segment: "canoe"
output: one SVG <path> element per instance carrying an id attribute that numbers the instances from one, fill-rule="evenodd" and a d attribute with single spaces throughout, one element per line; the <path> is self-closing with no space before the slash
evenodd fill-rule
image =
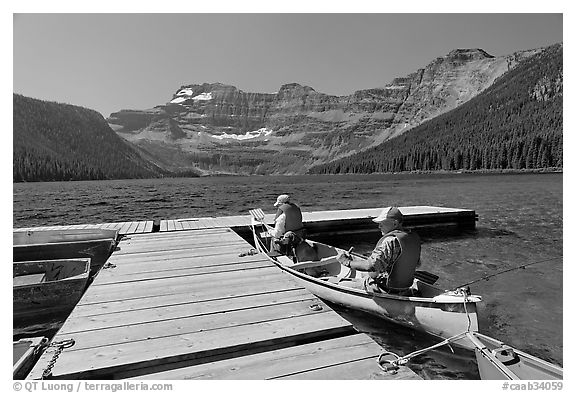
<path id="1" fill-rule="evenodd" d="M 13 231 L 13 245 L 38 244 L 50 243 L 71 242 L 91 240 L 111 239 L 117 242 L 119 229 L 85 228 L 87 229 L 57 229 L 37 230 Z"/>
<path id="2" fill-rule="evenodd" d="M 48 344 L 48 339 L 44 337 L 36 337 L 32 338 L 24 338 L 13 342 L 13 380 L 24 380 Z"/>
<path id="3" fill-rule="evenodd" d="M 15 325 L 19 325 L 22 320 L 36 319 L 65 312 L 71 311 L 83 294 L 89 278 L 90 262 L 90 258 L 53 260 L 13 262 L 13 317 Z"/>
<path id="4" fill-rule="evenodd" d="M 56 242 L 15 245 L 13 247 L 13 262 L 27 261 L 48 260 L 78 258 L 91 258 L 90 269 L 90 277 L 96 275 L 109 257 L 116 244 L 115 240 L 111 239 L 93 239 L 89 240 Z"/>
<path id="5" fill-rule="evenodd" d="M 336 259 L 339 249 L 335 247 L 310 240 L 307 240 L 298 247 L 314 251 L 305 256 L 303 251 L 297 260 L 270 250 L 266 238 L 265 232 L 252 217 L 252 229 L 256 249 L 266 255 L 270 261 L 292 277 L 302 286 L 321 299 L 352 309 L 369 313 L 383 319 L 430 335 L 442 340 L 450 339 L 452 344 L 472 350 L 474 345 L 465 339 L 465 331 L 478 331 L 477 303 L 481 301 L 481 296 L 469 294 L 467 290 L 460 289 L 449 291 L 434 286 L 433 282 L 425 279 L 426 274 L 422 273 L 417 275 L 410 290 L 403 294 L 371 293 L 361 289 L 351 288 L 345 285 L 354 280 L 363 280 L 367 273 L 356 271 L 340 264 Z M 366 259 L 360 255 L 352 254 L 354 259 Z"/>
<path id="6" fill-rule="evenodd" d="M 484 380 L 563 380 L 563 369 L 558 366 L 511 347 L 498 340 L 476 332 L 472 332 L 467 335 L 469 340 L 474 344 L 474 349 L 480 376 Z M 542 390 L 549 390 L 549 388 Z"/>

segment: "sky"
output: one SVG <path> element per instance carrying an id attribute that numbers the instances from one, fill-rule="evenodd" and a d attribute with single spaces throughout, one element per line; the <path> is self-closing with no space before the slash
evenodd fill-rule
<path id="1" fill-rule="evenodd" d="M 563 41 L 563 17 L 561 13 L 500 14 L 494 13 L 384 13 L 380 12 L 323 14 L 317 13 L 70 13 L 13 13 L 13 92 L 30 97 L 82 106 L 99 111 L 104 117 L 122 109 L 147 109 L 168 102 L 181 85 L 219 82 L 232 85 L 246 92 L 276 93 L 283 84 L 295 82 L 312 87 L 319 92 L 334 95 L 348 95 L 358 90 L 385 86 L 395 78 L 407 75 L 456 48 L 480 48 L 495 56 L 507 55 L 517 51 L 546 46 Z"/>

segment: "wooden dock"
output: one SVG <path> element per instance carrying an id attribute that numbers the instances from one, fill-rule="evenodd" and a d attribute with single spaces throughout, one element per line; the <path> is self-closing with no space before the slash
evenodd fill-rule
<path id="1" fill-rule="evenodd" d="M 247 217 L 229 218 L 163 221 L 159 233 L 152 232 L 149 222 L 116 223 L 124 236 L 109 259 L 108 268 L 101 270 L 76 307 L 54 338 L 53 343 L 73 338 L 75 344 L 59 353 L 53 346 L 44 353 L 27 378 L 39 379 L 55 358 L 50 378 L 61 379 L 319 379 L 420 379 L 417 375 L 404 366 L 397 374 L 384 373 L 378 366 L 377 359 L 383 349 L 367 336 L 354 330 L 351 324 L 297 284 L 262 255 L 244 255 L 252 247 L 229 227 L 246 225 Z"/>
<path id="2" fill-rule="evenodd" d="M 17 228 L 13 231 L 60 229 L 103 228 L 118 229 L 121 235 L 144 233 L 223 228 L 231 228 L 238 232 L 248 231 L 250 224 L 250 215 L 246 214 L 226 217 L 211 217 L 168 219 L 157 222 L 149 221 L 126 222 L 43 227 Z M 360 233 L 373 231 L 377 232 L 378 228 L 371 220 L 380 213 L 381 208 L 375 209 L 361 209 L 307 212 L 303 212 L 303 223 L 309 235 L 324 234 L 322 235 Z M 400 208 L 404 216 L 404 226 L 408 228 L 415 228 L 439 226 L 456 226 L 463 229 L 471 229 L 475 228 L 477 216 L 474 210 L 427 206 L 409 206 Z M 266 214 L 266 222 L 272 225 L 275 213 Z"/>

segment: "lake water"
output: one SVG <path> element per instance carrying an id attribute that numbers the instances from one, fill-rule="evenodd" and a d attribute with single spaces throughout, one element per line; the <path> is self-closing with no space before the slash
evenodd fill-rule
<path id="1" fill-rule="evenodd" d="M 201 217 L 247 214 L 250 208 L 261 207 L 266 213 L 273 213 L 276 195 L 289 192 L 304 211 L 374 208 L 391 205 L 406 206 L 422 205 L 472 209 L 479 215 L 476 232 L 450 234 L 431 232 L 423 232 L 422 268 L 440 276 L 439 286 L 454 287 L 497 272 L 530 263 L 540 262 L 524 269 L 515 270 L 470 285 L 472 292 L 483 296 L 483 301 L 478 308 L 480 331 L 536 356 L 559 365 L 563 365 L 563 317 L 562 290 L 563 272 L 562 255 L 563 235 L 562 174 L 446 174 L 420 175 L 399 175 L 286 176 L 266 177 L 226 177 L 70 182 L 13 184 L 13 227 L 20 227 Z M 412 360 L 408 365 L 426 379 L 478 379 L 472 353 L 440 348 Z M 361 330 L 370 333 L 376 341 L 402 355 L 433 344 L 429 339 L 408 330 L 389 325 L 362 314 L 339 310 Z M 326 239 L 322 240 L 347 249 L 353 245 L 358 253 L 369 253 L 378 238 L 372 235 Z M 54 321 L 54 329 L 58 329 L 58 321 Z"/>

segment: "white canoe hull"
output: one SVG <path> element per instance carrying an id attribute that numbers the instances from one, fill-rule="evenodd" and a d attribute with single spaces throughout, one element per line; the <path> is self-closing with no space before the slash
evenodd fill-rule
<path id="1" fill-rule="evenodd" d="M 488 336 L 475 332 L 469 334 L 467 338 L 475 345 L 475 352 L 479 373 L 482 380 L 563 380 L 563 368 L 506 345 L 502 342 Z"/>
<path id="2" fill-rule="evenodd" d="M 285 256 L 270 257 L 265 243 L 256 229 L 257 224 L 253 223 L 255 244 L 258 251 L 265 253 L 272 262 L 285 272 L 290 275 L 302 286 L 321 299 L 352 309 L 362 311 L 403 326 L 426 333 L 443 340 L 450 339 L 467 331 L 478 331 L 477 302 L 481 301 L 480 296 L 466 295 L 462 292 L 448 292 L 416 279 L 414 285 L 418 296 L 405 296 L 383 293 L 369 293 L 364 290 L 351 288 L 341 284 L 358 274 L 343 266 L 334 259 L 338 249 L 321 243 L 307 241 L 312 247 L 323 262 L 321 266 L 328 273 L 323 277 L 314 277 L 304 268 L 296 268 L 291 259 Z M 467 339 L 459 338 L 451 342 L 455 345 L 473 350 L 474 345 Z M 340 283 L 331 279 L 342 276 Z M 311 264 L 318 263 L 311 260 Z"/>
<path id="3" fill-rule="evenodd" d="M 394 323 L 432 335 L 441 340 L 450 338 L 467 331 L 478 331 L 477 309 L 475 301 L 465 302 L 462 296 L 443 296 L 435 301 L 427 298 L 409 297 L 387 294 L 371 294 L 361 290 L 346 287 L 311 277 L 277 263 L 279 267 L 289 274 L 301 285 L 319 298 L 348 308 L 365 312 Z M 472 344 L 466 339 L 458 339 L 453 342 L 455 345 L 469 349 L 473 348 Z"/>

